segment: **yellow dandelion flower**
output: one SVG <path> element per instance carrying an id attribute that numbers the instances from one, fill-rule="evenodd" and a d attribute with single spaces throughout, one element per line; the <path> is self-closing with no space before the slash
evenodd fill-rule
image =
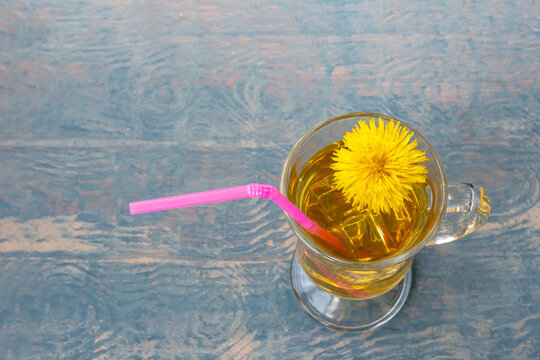
<path id="1" fill-rule="evenodd" d="M 379 118 L 377 127 L 374 119 L 369 119 L 369 125 L 361 120 L 352 131 L 344 135 L 342 146 L 334 152 L 332 168 L 335 172 L 334 177 L 335 184 L 353 205 L 360 208 L 367 208 L 377 213 L 383 212 L 387 213 L 398 211 L 404 207 L 405 200 L 410 200 L 410 193 L 415 185 L 425 184 L 427 171 L 425 166 L 418 164 L 428 160 L 424 151 L 417 149 L 417 140 L 410 141 L 414 134 L 403 127 L 398 122 L 390 121 L 386 123 Z"/>

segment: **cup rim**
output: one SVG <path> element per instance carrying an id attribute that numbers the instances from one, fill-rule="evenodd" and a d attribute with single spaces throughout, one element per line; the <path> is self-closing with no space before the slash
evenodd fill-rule
<path id="1" fill-rule="evenodd" d="M 437 219 L 433 224 L 426 236 L 414 246 L 403 252 L 398 251 L 397 255 L 382 259 L 368 262 L 360 262 L 341 258 L 328 253 L 315 243 L 305 236 L 301 229 L 301 226 L 289 215 L 285 211 L 284 215 L 289 226 L 300 241 L 312 251 L 329 261 L 336 263 L 342 266 L 358 268 L 375 269 L 394 265 L 404 261 L 413 256 L 426 246 L 429 241 L 434 237 L 440 226 L 443 220 L 447 205 L 447 183 L 445 171 L 441 161 L 437 153 L 426 138 L 408 124 L 398 119 L 377 113 L 365 112 L 353 112 L 328 119 L 321 122 L 312 128 L 299 139 L 289 152 L 283 165 L 280 178 L 280 186 L 279 191 L 286 197 L 288 196 L 284 190 L 288 185 L 289 178 L 292 160 L 298 150 L 312 135 L 320 129 L 334 122 L 349 118 L 356 117 L 380 118 L 391 121 L 399 121 L 401 125 L 412 131 L 417 139 L 423 143 L 432 156 L 441 177 L 441 194 L 443 204 Z"/>

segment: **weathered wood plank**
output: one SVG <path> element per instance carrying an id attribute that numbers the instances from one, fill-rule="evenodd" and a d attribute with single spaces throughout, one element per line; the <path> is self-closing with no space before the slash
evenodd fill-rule
<path id="1" fill-rule="evenodd" d="M 272 149 L 247 148 L 241 149 L 198 148 L 177 146 L 134 147 L 103 148 L 48 147 L 46 151 L 26 147 L 3 150 L 5 171 L 0 179 L 5 194 L 0 201 L 2 212 L 0 220 L 0 253 L 34 252 L 97 257 L 135 253 L 144 253 L 152 257 L 164 257 L 238 259 L 282 258 L 292 250 L 294 241 L 278 206 L 265 199 L 249 199 L 171 211 L 133 216 L 129 215 L 128 202 L 257 182 L 278 184 L 280 167 L 286 151 L 277 147 Z"/>

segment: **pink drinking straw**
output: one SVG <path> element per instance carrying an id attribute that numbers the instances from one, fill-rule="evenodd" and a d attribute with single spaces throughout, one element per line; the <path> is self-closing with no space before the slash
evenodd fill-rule
<path id="1" fill-rule="evenodd" d="M 233 187 L 213 190 L 174 196 L 129 203 L 130 214 L 138 214 L 172 209 L 225 201 L 247 198 L 265 198 L 273 201 L 279 206 L 305 229 L 312 234 L 317 236 L 341 251 L 346 251 L 340 240 L 310 219 L 273 186 L 264 184 L 258 184 L 254 183 Z"/>

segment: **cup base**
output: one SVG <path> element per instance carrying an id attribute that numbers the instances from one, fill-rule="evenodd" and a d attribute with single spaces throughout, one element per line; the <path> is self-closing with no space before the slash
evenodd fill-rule
<path id="1" fill-rule="evenodd" d="M 406 274 L 402 281 L 389 291 L 374 298 L 363 300 L 353 300 L 335 296 L 315 285 L 304 271 L 295 252 L 291 265 L 291 280 L 293 291 L 298 302 L 305 312 L 324 326 L 341 331 L 359 331 L 373 329 L 386 323 L 396 315 L 404 304 L 410 290 L 412 275 L 411 270 Z"/>

